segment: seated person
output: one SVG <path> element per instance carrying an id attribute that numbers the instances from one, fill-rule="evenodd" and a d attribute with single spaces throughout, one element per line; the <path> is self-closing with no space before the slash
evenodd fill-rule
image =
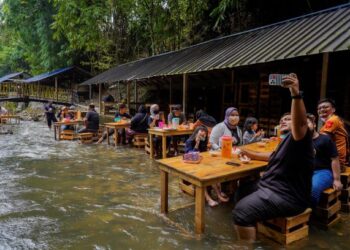
<path id="1" fill-rule="evenodd" d="M 257 222 L 280 217 L 294 216 L 302 212 L 310 206 L 311 180 L 313 172 L 313 167 L 314 151 L 312 143 L 312 135 L 307 126 L 306 112 L 302 96 L 299 91 L 299 82 L 295 74 L 290 74 L 282 78 L 282 87 L 289 88 L 292 100 L 291 109 L 291 114 L 287 114 L 283 115 L 280 121 L 280 129 L 288 133 L 274 153 L 260 153 L 244 150 L 241 151 L 252 159 L 261 160 L 268 160 L 266 171 L 256 185 L 246 185 L 249 190 L 244 190 L 244 185 L 240 186 L 236 193 L 238 195 L 241 193 L 250 193 L 238 202 L 233 211 L 233 219 L 239 238 L 252 241 L 256 239 L 256 229 L 255 227 Z"/>
<path id="2" fill-rule="evenodd" d="M 264 136 L 264 131 L 262 130 L 257 131 L 258 127 L 258 122 L 256 118 L 252 117 L 248 117 L 245 122 L 244 126 L 243 143 L 244 144 L 248 144 L 260 141 Z"/>
<path id="3" fill-rule="evenodd" d="M 62 107 L 57 116 L 58 120 L 63 122 L 70 121 L 74 119 L 74 114 L 68 112 L 68 107 L 64 106 L 65 107 Z M 62 125 L 61 128 L 63 130 L 74 130 L 74 127 L 71 125 Z"/>
<path id="4" fill-rule="evenodd" d="M 229 107 L 225 112 L 225 120 L 222 122 L 214 126 L 210 135 L 210 137 L 209 141 L 213 150 L 217 150 L 221 148 L 221 145 L 220 138 L 225 135 L 232 136 L 233 139 L 232 142 L 233 145 L 240 145 L 243 143 L 242 132 L 240 128 L 238 127 L 239 119 L 239 113 L 237 109 L 233 107 Z"/>
<path id="5" fill-rule="evenodd" d="M 131 119 L 131 115 L 128 114 L 126 105 L 122 103 L 122 104 L 119 105 L 119 109 L 118 110 L 115 114 L 114 121 L 117 122 L 122 120 L 126 120 Z M 126 144 L 126 136 L 125 129 L 119 129 L 118 132 L 118 136 L 122 138 L 122 143 L 125 144 Z M 107 138 L 107 134 L 105 131 L 102 136 L 98 141 L 97 143 L 101 143 Z M 114 129 L 110 128 L 108 132 L 109 132 L 109 135 L 113 135 L 114 133 Z"/>
<path id="6" fill-rule="evenodd" d="M 103 102 L 114 102 L 115 101 L 113 96 L 109 93 L 108 94 L 108 95 L 104 97 L 103 98 Z"/>
<path id="7" fill-rule="evenodd" d="M 79 133 L 83 133 L 90 132 L 95 133 L 98 131 L 99 127 L 99 114 L 96 112 L 94 104 L 90 104 L 89 107 L 88 111 L 84 119 L 85 128 L 80 129 L 78 132 Z"/>
<path id="8" fill-rule="evenodd" d="M 199 126 L 201 127 L 197 127 L 189 139 L 186 140 L 185 147 L 185 153 L 196 151 L 202 152 L 207 151 L 208 137 L 208 131 L 206 127 L 204 126 Z M 229 199 L 225 193 L 221 192 L 221 184 L 216 184 L 211 187 L 214 189 L 219 200 L 223 202 L 227 202 L 230 200 Z M 209 194 L 207 189 L 205 189 L 205 197 L 207 202 L 211 207 L 219 205 L 217 201 L 213 200 Z"/>
<path id="9" fill-rule="evenodd" d="M 161 121 L 165 122 L 164 121 L 160 115 L 159 106 L 158 104 L 152 104 L 150 108 L 150 115 L 148 118 L 148 124 L 149 128 L 159 127 L 159 122 Z M 155 136 L 153 137 L 154 151 L 154 155 L 156 158 L 158 154 L 161 150 L 162 140 L 161 136 Z M 170 138 L 167 138 L 167 145 L 169 144 L 170 140 Z"/>
<path id="10" fill-rule="evenodd" d="M 138 133 L 148 133 L 148 116 L 147 111 L 144 105 L 140 105 L 138 111 L 135 115 L 131 120 L 129 129 L 126 129 L 126 133 L 127 139 L 129 142 L 130 143 L 134 135 Z"/>
<path id="11" fill-rule="evenodd" d="M 313 135 L 313 143 L 316 153 L 314 161 L 314 170 L 312 178 L 312 182 L 311 203 L 313 207 L 316 207 L 319 202 L 320 197 L 322 192 L 326 189 L 332 187 L 339 192 L 342 188 L 342 185 L 340 181 L 340 164 L 337 149 L 335 144 L 328 135 L 323 134 L 319 134 L 316 129 L 315 116 L 311 114 L 307 114 L 308 126 Z"/>
<path id="12" fill-rule="evenodd" d="M 184 114 L 181 110 L 181 106 L 180 105 L 176 105 L 173 109 L 171 113 L 169 113 L 168 118 L 168 123 L 169 127 L 172 127 L 173 118 L 178 118 L 179 120 L 179 125 L 183 125 L 187 122 L 186 118 Z M 175 156 L 178 155 L 178 143 L 181 138 L 181 136 L 172 136 L 173 145 L 174 149 L 174 154 Z"/>

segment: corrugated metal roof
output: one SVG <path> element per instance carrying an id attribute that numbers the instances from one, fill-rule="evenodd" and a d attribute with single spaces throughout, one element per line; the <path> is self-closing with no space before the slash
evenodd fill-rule
<path id="1" fill-rule="evenodd" d="M 15 72 L 17 73 L 12 73 L 4 76 L 0 78 L 0 83 L 7 81 L 18 76 L 19 76 L 25 72 Z"/>
<path id="2" fill-rule="evenodd" d="M 215 39 L 173 52 L 170 52 L 128 63 L 114 67 L 82 83 L 84 85 L 143 79 L 158 76 L 164 76 L 223 69 L 287 59 L 303 56 L 346 50 L 350 50 L 350 4 L 345 4 L 336 7 L 254 29 Z"/>
<path id="3" fill-rule="evenodd" d="M 25 80 L 22 82 L 28 83 L 37 82 L 51 77 L 56 76 L 62 73 L 64 73 L 72 69 L 73 69 L 72 65 L 71 67 L 69 67 L 53 70 L 55 71 L 48 72 L 38 75 L 35 76 Z"/>

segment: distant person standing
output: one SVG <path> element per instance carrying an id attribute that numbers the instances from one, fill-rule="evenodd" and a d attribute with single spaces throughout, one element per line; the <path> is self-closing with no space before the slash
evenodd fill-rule
<path id="1" fill-rule="evenodd" d="M 329 135 L 336 145 L 339 157 L 339 161 L 341 165 L 342 172 L 345 171 L 345 167 L 349 165 L 348 159 L 350 151 L 349 145 L 348 134 L 345 128 L 344 122 L 340 117 L 335 114 L 336 106 L 334 100 L 327 98 L 319 101 L 317 109 L 318 109 L 318 113 L 319 117 L 323 123 L 323 125 L 320 129 L 320 133 L 323 133 Z"/>
<path id="2" fill-rule="evenodd" d="M 50 130 L 52 126 L 53 121 L 54 122 L 57 122 L 57 120 L 55 116 L 55 106 L 54 108 L 53 103 L 54 102 L 50 101 L 44 106 L 45 112 L 45 116 L 46 114 L 47 123 Z"/>

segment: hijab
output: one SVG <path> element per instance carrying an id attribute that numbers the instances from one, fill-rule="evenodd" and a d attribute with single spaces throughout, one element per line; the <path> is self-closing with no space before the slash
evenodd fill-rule
<path id="1" fill-rule="evenodd" d="M 230 107 L 226 109 L 225 113 L 225 117 L 224 122 L 227 127 L 231 130 L 236 128 L 239 125 L 232 126 L 229 122 L 229 118 L 232 112 L 237 111 L 238 113 L 238 109 L 234 107 Z"/>

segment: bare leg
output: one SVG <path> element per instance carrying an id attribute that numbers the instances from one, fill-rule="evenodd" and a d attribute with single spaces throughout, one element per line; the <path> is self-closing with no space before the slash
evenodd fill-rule
<path id="1" fill-rule="evenodd" d="M 228 202 L 229 200 L 229 198 L 225 195 L 227 194 L 221 193 L 221 185 L 219 184 L 214 184 L 216 185 L 212 185 L 212 186 L 216 193 L 218 197 L 221 202 Z"/>
<path id="2" fill-rule="evenodd" d="M 256 239 L 256 228 L 254 227 L 246 227 L 235 225 L 234 227 L 237 233 L 238 239 L 243 240 L 249 241 L 250 242 L 254 242 Z"/>
<path id="3" fill-rule="evenodd" d="M 213 207 L 218 205 L 218 202 L 214 201 L 210 196 L 207 190 L 207 188 L 205 188 L 205 198 L 207 202 L 210 207 Z"/>

